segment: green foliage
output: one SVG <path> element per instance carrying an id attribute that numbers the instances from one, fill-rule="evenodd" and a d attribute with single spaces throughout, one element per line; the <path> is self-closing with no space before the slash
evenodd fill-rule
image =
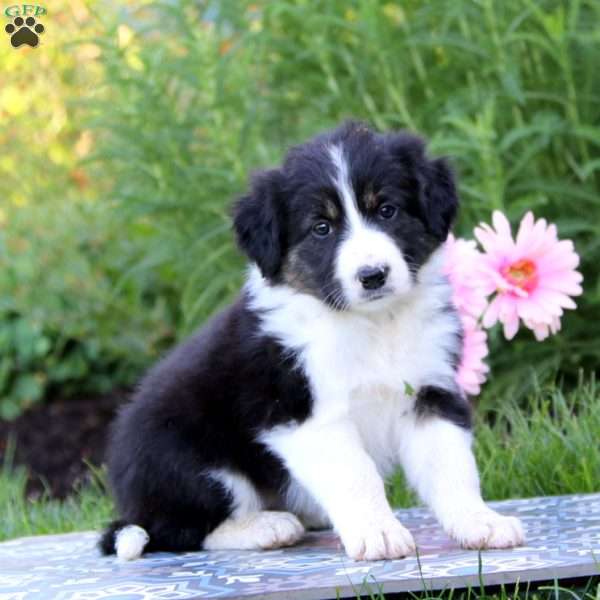
<path id="1" fill-rule="evenodd" d="M 411 128 L 429 137 L 431 152 L 451 155 L 459 173 L 463 205 L 458 231 L 468 236 L 476 222 L 490 219 L 492 209 L 502 209 L 516 222 L 528 208 L 558 224 L 560 235 L 573 238 L 582 257 L 586 290 L 577 313 L 566 316 L 561 334 L 539 345 L 528 332 L 509 345 L 492 335 L 493 378 L 487 388 L 490 396 L 508 388 L 523 397 L 537 374 L 543 378 L 559 369 L 574 381 L 579 367 L 595 368 L 600 358 L 596 315 L 600 307 L 598 268 L 600 261 L 599 162 L 596 157 L 600 138 L 600 80 L 594 77 L 600 6 L 588 0 L 553 2 L 517 0 L 501 3 L 460 1 L 381 3 L 368 0 L 313 2 L 287 0 L 283 2 L 153 3 L 127 15 L 127 38 L 115 46 L 116 32 L 109 29 L 101 41 L 110 99 L 99 104 L 95 124 L 107 134 L 100 155 L 115 175 L 115 196 L 126 218 L 152 220 L 160 253 L 172 268 L 174 286 L 181 291 L 182 333 L 189 331 L 237 291 L 241 262 L 232 249 L 226 210 L 233 196 L 243 191 L 248 171 L 278 161 L 287 146 L 351 116 L 367 120 L 380 128 Z"/>
<path id="2" fill-rule="evenodd" d="M 528 208 L 558 224 L 560 236 L 573 238 L 583 259 L 584 289 L 578 311 L 564 317 L 562 333 L 540 344 L 526 331 L 508 345 L 495 330 L 491 335 L 492 377 L 485 389 L 486 404 L 508 391 L 523 399 L 537 382 L 560 372 L 565 383 L 576 384 L 578 369 L 595 370 L 600 360 L 599 312 L 600 208 L 599 202 L 600 79 L 595 76 L 600 5 L 592 0 L 388 2 L 369 0 L 336 0 L 125 2 L 116 7 L 94 2 L 56 0 L 43 46 L 35 50 L 0 48 L 8 83 L 0 91 L 0 138 L 9 151 L 0 157 L 0 337 L 7 349 L 0 360 L 0 416 L 14 416 L 27 405 L 59 388 L 74 392 L 128 382 L 175 337 L 183 337 L 234 296 L 242 280 L 243 260 L 233 246 L 228 209 L 232 199 L 244 191 L 249 171 L 278 162 L 288 146 L 350 117 L 365 119 L 381 129 L 410 128 L 429 137 L 431 153 L 450 155 L 459 173 L 463 208 L 457 232 L 470 237 L 473 226 L 499 207 L 516 223 Z"/>
<path id="3" fill-rule="evenodd" d="M 82 1 L 57 0 L 50 10 L 44 43 L 39 48 L 14 50 L 9 44 L 0 44 L 0 60 L 5 78 L 0 90 L 0 140 L 5 150 L 0 157 L 0 418 L 13 418 L 33 403 L 54 394 L 69 395 L 105 391 L 118 385 L 131 384 L 142 369 L 173 337 L 173 319 L 176 312 L 167 274 L 158 265 L 155 271 L 140 271 L 138 265 L 148 264 L 143 250 L 153 242 L 144 223 L 129 223 L 115 216 L 108 201 L 111 179 L 85 161 L 96 143 L 87 123 L 90 115 L 86 105 L 92 100 L 103 70 L 97 60 L 100 48 L 77 38 L 94 37 L 98 24 Z"/>
<path id="4" fill-rule="evenodd" d="M 575 492 L 590 493 L 598 491 L 598 475 L 600 471 L 600 454 L 597 449 L 600 432 L 600 390 L 594 380 L 587 384 L 582 384 L 570 394 L 566 396 L 559 387 L 550 387 L 530 395 L 527 402 L 528 410 L 525 414 L 514 401 L 507 399 L 489 413 L 481 412 L 476 431 L 476 451 L 485 498 L 492 499 L 567 494 Z"/>
<path id="5" fill-rule="evenodd" d="M 60 393 L 63 397 L 77 393 L 107 391 L 118 384 L 131 384 L 157 348 L 172 338 L 172 327 L 167 309 L 168 293 L 148 270 L 140 276 L 133 272 L 124 280 L 132 259 L 139 259 L 140 243 L 132 243 L 129 238 L 137 232 L 134 227 L 124 230 L 117 224 L 105 223 L 109 216 L 101 205 L 80 206 L 75 210 L 59 204 L 49 205 L 43 203 L 26 211 L 15 211 L 11 219 L 11 231 L 4 244 L 0 236 L 0 288 L 10 291 L 0 301 L 0 418 L 14 418 L 24 408 L 52 393 Z"/>
<path id="6" fill-rule="evenodd" d="M 600 455 L 597 441 L 600 435 L 600 390 L 596 381 L 581 382 L 571 393 L 566 394 L 557 386 L 547 386 L 531 393 L 526 397 L 528 409 L 526 413 L 508 396 L 503 397 L 495 406 L 477 413 L 475 448 L 484 497 L 488 500 L 499 500 L 508 498 L 597 492 L 600 469 Z M 407 489 L 402 477 L 399 473 L 392 481 L 390 495 L 393 505 L 412 506 L 417 498 Z"/>

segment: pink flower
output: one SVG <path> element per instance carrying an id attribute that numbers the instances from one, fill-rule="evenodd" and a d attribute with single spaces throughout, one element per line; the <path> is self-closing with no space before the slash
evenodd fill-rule
<path id="1" fill-rule="evenodd" d="M 452 286 L 452 301 L 458 312 L 463 330 L 463 340 L 462 359 L 457 372 L 456 381 L 465 393 L 473 395 L 479 394 L 481 384 L 485 382 L 489 367 L 482 361 L 488 355 L 487 336 L 478 323 L 488 304 L 484 290 L 485 284 L 482 255 L 477 249 L 475 242 L 457 238 L 450 234 L 445 246 L 445 259 L 444 270 Z"/>
<path id="2" fill-rule="evenodd" d="M 475 320 L 469 317 L 462 317 L 461 319 L 463 326 L 463 352 L 461 362 L 457 372 L 456 380 L 458 384 L 465 393 L 472 395 L 478 395 L 480 392 L 480 386 L 486 381 L 489 370 L 488 365 L 482 360 L 488 355 L 487 337 L 486 333 Z"/>
<path id="3" fill-rule="evenodd" d="M 501 212 L 495 211 L 492 218 L 494 228 L 484 223 L 475 229 L 475 235 L 485 250 L 483 257 L 484 273 L 482 292 L 495 295 L 483 316 L 483 325 L 491 328 L 498 320 L 503 324 L 504 334 L 507 339 L 512 339 L 518 331 L 520 320 L 541 340 L 559 330 L 563 309 L 573 309 L 577 307 L 571 297 L 582 293 L 582 276 L 576 269 L 579 263 L 579 258 L 570 240 L 558 240 L 555 224 L 548 225 L 545 219 L 534 220 L 533 214 L 529 211 L 522 220 L 515 241 L 513 239 L 509 222 Z"/>
<path id="4" fill-rule="evenodd" d="M 450 233 L 445 245 L 445 256 L 444 271 L 452 285 L 453 293 L 452 300 L 461 315 L 467 315 L 477 320 L 482 316 L 488 304 L 486 290 L 486 276 L 482 253 L 478 251 L 474 241 L 456 238 Z"/>

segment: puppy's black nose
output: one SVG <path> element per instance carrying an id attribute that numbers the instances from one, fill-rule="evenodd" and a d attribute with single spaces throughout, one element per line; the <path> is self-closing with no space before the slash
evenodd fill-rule
<path id="1" fill-rule="evenodd" d="M 381 287 L 385 284 L 389 272 L 389 268 L 386 264 L 385 266 L 367 266 L 361 267 L 358 271 L 357 276 L 364 289 L 369 290 L 377 289 Z"/>

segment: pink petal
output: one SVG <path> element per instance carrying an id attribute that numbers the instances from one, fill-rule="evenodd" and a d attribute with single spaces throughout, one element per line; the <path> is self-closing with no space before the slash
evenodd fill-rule
<path id="1" fill-rule="evenodd" d="M 490 303 L 486 311 L 483 316 L 482 323 L 485 328 L 490 328 L 498 322 L 500 304 L 499 297 L 495 297 Z"/>
<path id="2" fill-rule="evenodd" d="M 516 241 L 517 245 L 520 245 L 524 238 L 528 237 L 533 227 L 534 221 L 533 213 L 530 211 L 528 211 L 523 218 L 520 224 L 518 232 L 516 237 Z"/>
<path id="3" fill-rule="evenodd" d="M 534 325 L 532 329 L 533 329 L 534 335 L 537 341 L 542 341 L 547 338 L 550 334 L 550 330 L 548 325 L 539 323 Z"/>
<path id="4" fill-rule="evenodd" d="M 547 311 L 552 311 L 552 307 L 559 307 L 569 309 L 576 309 L 576 304 L 569 296 L 562 293 L 547 289 L 542 288 L 537 292 L 536 297 L 537 301 L 544 306 Z"/>
<path id="5" fill-rule="evenodd" d="M 495 210 L 492 215 L 492 222 L 499 236 L 512 239 L 512 234 L 510 224 L 507 218 L 501 211 Z"/>
<path id="6" fill-rule="evenodd" d="M 518 317 L 512 317 L 507 319 L 503 323 L 503 327 L 505 338 L 510 341 L 516 334 L 518 330 L 519 326 L 519 321 Z"/>

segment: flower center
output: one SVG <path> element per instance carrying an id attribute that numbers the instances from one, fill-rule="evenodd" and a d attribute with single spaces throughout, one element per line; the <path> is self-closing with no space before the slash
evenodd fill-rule
<path id="1" fill-rule="evenodd" d="M 502 274 L 509 283 L 524 290 L 524 291 L 531 292 L 537 286 L 538 280 L 538 275 L 536 266 L 534 262 L 528 259 L 520 259 L 520 260 L 505 266 L 501 269 Z"/>

